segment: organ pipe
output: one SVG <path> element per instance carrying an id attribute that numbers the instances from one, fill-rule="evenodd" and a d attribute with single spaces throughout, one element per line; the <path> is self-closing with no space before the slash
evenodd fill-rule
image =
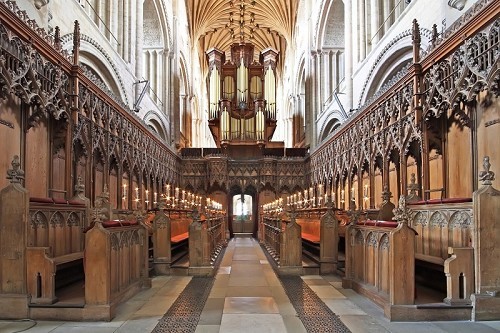
<path id="1" fill-rule="evenodd" d="M 207 51 L 207 58 L 209 66 L 209 72 L 207 86 L 209 90 L 208 94 L 209 100 L 209 124 L 214 134 L 219 132 L 218 144 L 225 145 L 230 144 L 232 140 L 239 141 L 256 141 L 259 145 L 265 143 L 272 134 L 276 125 L 274 121 L 269 122 L 266 120 L 276 120 L 276 65 L 278 57 L 278 52 L 270 48 L 261 52 L 259 62 L 255 61 L 254 54 L 254 46 L 249 43 L 238 43 L 231 46 L 231 61 L 226 61 L 224 52 L 214 49 Z"/>

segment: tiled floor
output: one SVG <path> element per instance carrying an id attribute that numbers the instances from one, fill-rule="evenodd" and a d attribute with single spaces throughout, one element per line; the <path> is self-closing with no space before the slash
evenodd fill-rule
<path id="1" fill-rule="evenodd" d="M 278 279 L 268 262 L 257 241 L 250 238 L 236 238 L 230 242 L 221 263 L 215 282 L 198 323 L 197 333 L 228 332 L 255 332 L 259 333 L 272 332 L 306 332 Z M 153 279 L 153 287 L 140 293 L 119 307 L 116 317 L 110 322 L 97 322 L 15 321 L 0 321 L 0 333 L 29 332 L 77 333 L 82 332 L 102 333 L 113 332 L 150 332 L 189 282 L 191 277 L 173 277 L 157 277 Z M 340 278 L 333 276 L 302 276 L 303 279 L 317 294 L 340 318 L 353 333 L 376 332 L 414 333 L 475 332 L 481 333 L 500 332 L 500 321 L 475 323 L 467 322 L 400 323 L 387 321 L 380 307 L 351 290 L 341 288 Z"/>

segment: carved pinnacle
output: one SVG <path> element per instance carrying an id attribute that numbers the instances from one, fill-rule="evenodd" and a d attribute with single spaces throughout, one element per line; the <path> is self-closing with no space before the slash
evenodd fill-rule
<path id="1" fill-rule="evenodd" d="M 419 44 L 420 46 L 421 40 L 419 25 L 416 19 L 413 20 L 412 35 L 412 39 L 415 44 Z"/>
<path id="2" fill-rule="evenodd" d="M 79 176 L 77 178 L 77 183 L 75 185 L 75 195 L 78 196 L 84 193 L 85 191 L 85 185 L 83 183 L 82 178 L 83 177 Z"/>
<path id="3" fill-rule="evenodd" d="M 408 224 L 408 222 L 411 218 L 411 209 L 409 209 L 406 203 L 406 198 L 404 195 L 400 195 L 399 203 L 398 207 L 393 210 L 394 215 L 393 220 L 395 220 L 400 223 L 403 223 Z"/>
<path id="4" fill-rule="evenodd" d="M 416 195 L 416 191 L 420 189 L 420 187 L 416 182 L 416 178 L 415 173 L 412 173 L 410 179 L 410 183 L 407 188 L 410 192 L 411 195 Z"/>
<path id="5" fill-rule="evenodd" d="M 385 184 L 383 189 L 382 196 L 383 204 L 389 202 L 392 197 L 392 192 L 389 191 L 387 184 Z"/>
<path id="6" fill-rule="evenodd" d="M 18 155 L 14 155 L 12 162 L 11 161 L 12 169 L 7 169 L 7 179 L 9 179 L 11 184 L 12 183 L 21 183 L 21 180 L 25 179 L 24 178 L 24 171 L 20 169 L 20 160 Z"/>
<path id="7" fill-rule="evenodd" d="M 491 172 L 490 169 L 491 165 L 489 161 L 489 156 L 485 156 L 483 159 L 483 166 L 484 170 L 479 172 L 479 179 L 482 183 L 482 185 L 492 185 L 492 182 L 495 178 L 495 174 L 492 170 Z"/>

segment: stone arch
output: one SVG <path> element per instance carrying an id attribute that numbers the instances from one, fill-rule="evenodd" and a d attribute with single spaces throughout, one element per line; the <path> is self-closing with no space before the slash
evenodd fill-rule
<path id="1" fill-rule="evenodd" d="M 98 77 L 111 93 L 122 103 L 128 106 L 129 102 L 127 92 L 122 78 L 119 71 L 111 57 L 98 42 L 84 34 L 80 34 L 80 62 L 93 71 L 92 74 L 98 74 Z M 61 37 L 61 45 L 64 50 L 71 50 L 73 41 L 73 33 L 69 33 Z"/>
<path id="2" fill-rule="evenodd" d="M 412 30 L 408 29 L 389 41 L 376 58 L 368 74 L 367 79 L 362 89 L 359 101 L 360 106 L 367 102 L 372 96 L 401 71 L 404 71 L 408 65 L 412 63 Z M 427 37 L 427 42 L 422 37 L 421 50 L 428 49 L 428 41 L 431 37 L 431 31 L 426 28 L 420 29 L 421 35 Z"/>
<path id="3" fill-rule="evenodd" d="M 323 122 L 323 123 L 319 132 L 319 142 L 321 142 L 325 140 L 337 129 L 341 126 L 343 120 L 342 119 L 341 112 L 337 110 L 336 110 L 329 112 L 329 116 L 325 119 L 329 119 L 327 121 Z"/>
<path id="4" fill-rule="evenodd" d="M 168 130 L 168 126 L 166 120 L 160 115 L 156 112 L 154 111 L 150 111 L 148 112 L 147 112 L 143 119 L 146 124 L 146 126 L 161 137 L 165 142 L 169 142 L 169 140 L 167 140 L 170 136 Z"/>
<path id="5" fill-rule="evenodd" d="M 334 46 L 337 47 L 344 46 L 344 5 L 342 0 L 328 0 L 323 2 L 322 6 L 320 10 L 319 29 L 316 42 L 317 49 L 320 49 L 324 46 L 330 47 Z"/>

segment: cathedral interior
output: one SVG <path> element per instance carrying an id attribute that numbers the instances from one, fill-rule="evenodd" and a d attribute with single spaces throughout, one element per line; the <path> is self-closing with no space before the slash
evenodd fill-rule
<path id="1" fill-rule="evenodd" d="M 477 332 L 500 332 L 500 190 L 500 0 L 0 0 L 0 153 L 0 256 L 0 332 Z"/>

